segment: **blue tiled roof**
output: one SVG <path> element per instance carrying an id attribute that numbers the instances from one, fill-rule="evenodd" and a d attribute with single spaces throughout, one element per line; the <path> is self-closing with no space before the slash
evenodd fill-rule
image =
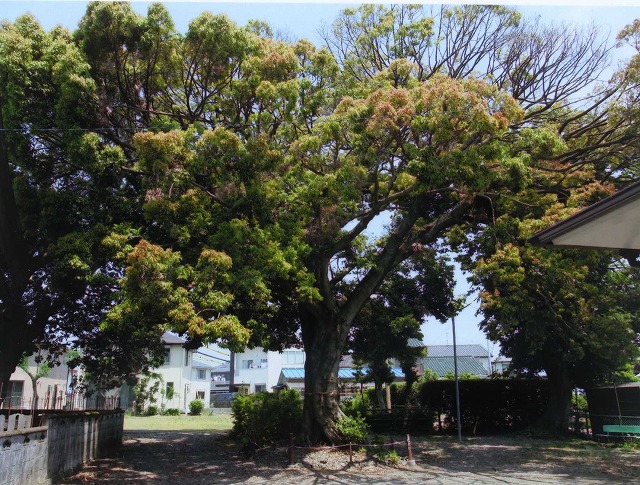
<path id="1" fill-rule="evenodd" d="M 305 375 L 304 368 L 282 368 L 281 372 L 283 376 L 287 379 L 304 379 Z M 353 379 L 357 370 L 353 368 L 340 368 L 338 371 L 338 379 Z M 404 374 L 400 368 L 392 368 L 391 370 L 395 377 L 403 378 Z M 366 368 L 361 370 L 366 373 Z"/>
<path id="2" fill-rule="evenodd" d="M 282 368 L 281 372 L 284 377 L 288 379 L 304 379 L 304 368 Z"/>

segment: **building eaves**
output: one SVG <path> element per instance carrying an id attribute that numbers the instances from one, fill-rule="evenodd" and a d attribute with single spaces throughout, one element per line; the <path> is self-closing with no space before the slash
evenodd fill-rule
<path id="1" fill-rule="evenodd" d="M 640 181 L 630 185 L 610 196 L 598 202 L 555 224 L 544 230 L 538 232 L 528 239 L 528 242 L 535 245 L 553 245 L 555 239 L 589 222 L 621 207 L 640 197 Z"/>

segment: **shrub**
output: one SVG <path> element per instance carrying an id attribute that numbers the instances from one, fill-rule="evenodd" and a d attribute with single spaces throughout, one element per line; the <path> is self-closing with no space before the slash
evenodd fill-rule
<path id="1" fill-rule="evenodd" d="M 238 437 L 246 443 L 258 447 L 281 440 L 287 439 L 290 433 L 296 434 L 299 430 L 302 422 L 302 401 L 297 390 L 285 390 L 277 393 L 262 393 L 245 396 L 238 395 L 231 402 L 232 415 L 234 422 L 232 432 L 234 436 Z"/>
<path id="2" fill-rule="evenodd" d="M 401 458 L 397 451 L 393 450 L 386 449 L 382 449 L 375 453 L 376 459 L 381 462 L 387 465 L 397 465 L 401 462 Z"/>
<path id="3" fill-rule="evenodd" d="M 170 416 L 176 416 L 180 415 L 180 410 L 176 408 L 170 408 L 166 410 L 164 414 Z"/>
<path id="4" fill-rule="evenodd" d="M 338 430 L 342 436 L 345 442 L 356 443 L 356 444 L 365 443 L 369 429 L 363 417 L 359 416 L 354 417 L 346 415 L 335 424 Z"/>
<path id="5" fill-rule="evenodd" d="M 151 406 L 148 406 L 145 414 L 148 416 L 153 416 L 158 414 L 158 407 L 154 405 L 149 405 Z"/>
<path id="6" fill-rule="evenodd" d="M 373 408 L 371 400 L 368 394 L 364 394 L 360 397 L 354 397 L 342 400 L 340 404 L 341 409 L 347 416 L 354 417 L 369 417 L 372 413 Z"/>
<path id="7" fill-rule="evenodd" d="M 189 403 L 190 414 L 193 415 L 200 415 L 202 412 L 204 408 L 204 403 L 201 399 L 197 399 L 192 401 Z"/>

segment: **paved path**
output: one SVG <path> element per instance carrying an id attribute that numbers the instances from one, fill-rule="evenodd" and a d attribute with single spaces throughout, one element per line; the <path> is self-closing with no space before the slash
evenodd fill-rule
<path id="1" fill-rule="evenodd" d="M 585 444 L 584 454 L 581 450 L 559 448 L 524 439 L 487 438 L 466 441 L 461 444 L 450 438 L 414 440 L 417 466 L 387 467 L 373 461 L 362 454 L 350 465 L 345 454 L 321 452 L 310 455 L 298 454 L 299 463 L 288 468 L 286 450 L 282 448 L 259 450 L 253 460 L 248 459 L 220 434 L 213 432 L 166 432 L 126 431 L 122 448 L 113 457 L 96 460 L 62 484 L 151 484 L 155 485 L 210 484 L 262 484 L 271 483 L 303 485 L 320 484 L 475 484 L 513 484 L 517 485 L 564 484 L 640 484 L 640 451 L 608 450 L 596 449 L 592 443 Z"/>

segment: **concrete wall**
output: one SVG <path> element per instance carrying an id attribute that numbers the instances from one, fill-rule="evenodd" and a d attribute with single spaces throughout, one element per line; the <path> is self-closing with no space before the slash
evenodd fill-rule
<path id="1" fill-rule="evenodd" d="M 73 472 L 92 459 L 103 456 L 122 443 L 124 411 L 96 411 L 79 413 L 64 413 L 46 416 L 46 426 L 11 432 L 0 433 L 0 485 L 49 485 L 57 479 Z"/>

